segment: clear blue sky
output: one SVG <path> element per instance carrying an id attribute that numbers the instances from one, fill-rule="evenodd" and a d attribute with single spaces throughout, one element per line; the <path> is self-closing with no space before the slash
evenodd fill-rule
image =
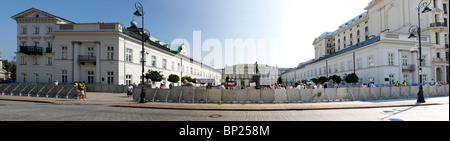
<path id="1" fill-rule="evenodd" d="M 191 49 L 194 45 L 193 36 L 194 31 L 201 31 L 201 43 L 208 39 L 216 39 L 220 42 L 222 51 L 216 55 L 204 50 L 194 53 L 194 48 L 189 50 L 192 58 L 200 60 L 207 64 L 215 62 L 204 58 L 212 58 L 221 60 L 213 67 L 218 68 L 236 63 L 252 63 L 256 61 L 282 67 L 294 67 L 299 63 L 314 58 L 314 48 L 312 44 L 315 38 L 324 32 L 336 30 L 339 25 L 364 12 L 364 7 L 372 0 L 316 0 L 312 1 L 300 0 L 138 0 L 134 1 L 124 0 L 0 0 L 0 26 L 2 30 L 0 34 L 0 41 L 1 57 L 10 60 L 16 51 L 17 43 L 17 29 L 16 22 L 9 17 L 33 7 L 72 21 L 78 23 L 117 22 L 129 27 L 135 9 L 134 2 L 138 1 L 143 4 L 145 12 L 145 28 L 149 30 L 153 36 L 167 43 L 179 38 L 187 40 Z M 237 56 L 241 55 L 240 51 L 249 52 L 255 48 L 245 49 L 237 49 L 237 54 L 229 51 L 225 45 L 227 39 L 238 39 L 255 41 L 257 50 L 266 50 L 261 53 L 258 51 L 253 59 L 235 59 L 231 62 L 228 56 Z M 258 43 L 261 39 L 266 41 L 266 49 L 262 49 Z M 269 44 L 272 39 L 278 40 L 277 44 Z M 141 18 L 136 18 L 140 27 Z M 223 56 L 217 58 L 214 56 Z M 247 57 L 252 55 L 244 55 Z"/>

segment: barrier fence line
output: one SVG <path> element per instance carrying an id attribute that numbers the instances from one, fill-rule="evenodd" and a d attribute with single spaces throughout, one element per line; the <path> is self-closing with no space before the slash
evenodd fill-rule
<path id="1" fill-rule="evenodd" d="M 189 88 L 167 89 L 154 89 L 146 88 L 146 100 L 149 102 L 161 102 L 184 103 L 267 103 L 298 103 L 317 102 L 344 101 L 348 100 L 359 101 L 369 100 L 390 99 L 409 98 L 416 97 L 420 86 L 410 86 L 408 87 L 385 87 L 363 88 L 338 88 L 316 89 L 315 90 L 307 89 L 298 90 L 294 89 L 243 89 L 236 90 L 228 89 L 224 90 L 216 89 L 199 89 Z M 55 98 L 78 99 L 79 94 L 73 86 L 69 84 L 64 84 L 56 86 L 52 84 L 39 84 L 17 83 L 7 83 L 5 84 L 0 84 L 0 94 L 3 95 L 37 97 Z M 424 86 L 424 96 L 428 97 L 449 96 L 449 85 L 443 85 L 441 86 Z M 88 92 L 101 90 L 99 91 L 122 93 L 126 93 L 126 85 L 104 85 L 92 84 L 89 88 Z M 140 87 L 135 87 L 132 98 L 136 101 L 139 101 L 140 96 Z"/>

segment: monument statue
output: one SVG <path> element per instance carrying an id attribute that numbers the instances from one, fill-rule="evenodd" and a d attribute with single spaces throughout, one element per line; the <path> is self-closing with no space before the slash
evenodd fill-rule
<path id="1" fill-rule="evenodd" d="M 252 82 L 255 82 L 256 84 L 256 88 L 259 89 L 260 87 L 260 76 L 261 78 L 258 66 L 258 64 L 256 61 L 255 66 L 255 75 L 253 75 Z"/>

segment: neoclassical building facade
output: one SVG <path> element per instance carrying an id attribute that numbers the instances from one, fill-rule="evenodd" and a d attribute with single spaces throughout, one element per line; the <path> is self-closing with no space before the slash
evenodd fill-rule
<path id="1" fill-rule="evenodd" d="M 419 4 L 421 0 L 372 0 L 365 9 L 366 11 L 338 27 L 338 29 L 332 32 L 325 32 L 314 40 L 313 45 L 315 49 L 315 58 L 309 61 L 301 63 L 299 66 L 281 75 L 287 83 L 293 83 L 320 77 L 325 76 L 337 75 L 342 77 L 355 72 L 360 78 L 360 82 L 373 82 L 376 84 L 388 84 L 393 81 L 397 81 L 401 82 L 406 81 L 411 84 L 419 84 L 418 67 L 418 50 L 414 49 L 418 44 L 418 38 L 409 38 L 409 30 L 411 26 L 418 24 L 418 17 L 416 8 Z M 423 74 L 423 81 L 436 81 L 446 82 L 449 80 L 448 71 L 449 22 L 448 17 L 449 4 L 448 0 L 431 0 L 429 7 L 433 10 L 426 13 L 421 13 L 422 40 Z"/>
<path id="2" fill-rule="evenodd" d="M 51 83 L 57 80 L 61 83 L 71 83 L 75 81 L 84 81 L 91 84 L 111 84 L 115 85 L 134 84 L 140 84 L 141 71 L 142 29 L 135 27 L 127 27 L 119 23 L 76 23 L 68 20 L 34 8 L 31 8 L 11 17 L 17 21 L 17 82 Z M 198 78 L 215 79 L 215 82 L 219 83 L 221 78 L 221 73 L 210 67 L 189 57 L 187 53 L 184 45 L 179 45 L 167 44 L 147 34 L 145 45 L 145 73 L 149 70 L 154 70 L 160 72 L 164 77 L 163 81 L 157 83 L 157 87 L 161 83 L 167 87 L 169 83 L 167 79 L 169 75 L 174 74 L 181 76 L 190 76 L 193 78 Z"/>

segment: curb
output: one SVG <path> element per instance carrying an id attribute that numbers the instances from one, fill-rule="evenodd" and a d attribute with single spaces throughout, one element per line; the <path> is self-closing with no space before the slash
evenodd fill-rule
<path id="1" fill-rule="evenodd" d="M 206 106 L 210 106 L 205 108 L 204 106 L 199 107 L 195 107 L 165 106 L 148 105 L 130 104 L 114 104 L 109 106 L 113 107 L 117 107 L 136 108 L 160 109 L 179 110 L 193 110 L 214 111 L 289 111 L 298 110 L 302 111 L 311 110 L 328 110 L 349 109 L 357 109 L 376 108 L 397 107 L 423 106 L 442 105 L 447 104 L 449 103 L 424 103 L 422 104 L 403 104 L 397 105 L 393 104 L 389 105 L 384 105 L 362 106 L 350 106 L 330 107 L 332 106 L 325 107 L 317 106 L 317 107 L 306 104 L 299 106 L 296 109 L 295 107 L 289 108 L 290 107 L 282 108 L 284 107 L 276 108 L 259 108 L 251 107 L 253 105 L 239 105 L 242 106 L 251 106 L 248 108 L 243 107 L 239 108 L 231 108 L 227 107 L 217 108 L 213 108 L 218 106 L 220 105 L 204 105 Z"/>

